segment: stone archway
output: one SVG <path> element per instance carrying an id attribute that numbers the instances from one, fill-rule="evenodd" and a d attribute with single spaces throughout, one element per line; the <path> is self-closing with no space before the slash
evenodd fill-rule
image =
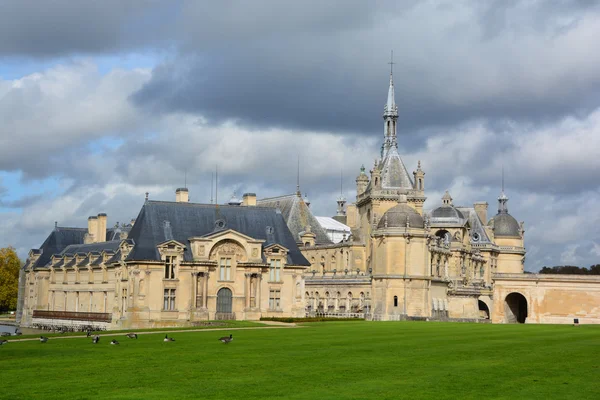
<path id="1" fill-rule="evenodd" d="M 508 323 L 525 323 L 526 319 L 528 315 L 528 306 L 526 298 L 522 294 L 514 292 L 505 297 L 505 321 Z"/>
<path id="2" fill-rule="evenodd" d="M 478 304 L 479 314 L 480 318 L 485 319 L 490 319 L 490 312 L 489 308 L 485 302 L 481 300 L 478 300 Z"/>

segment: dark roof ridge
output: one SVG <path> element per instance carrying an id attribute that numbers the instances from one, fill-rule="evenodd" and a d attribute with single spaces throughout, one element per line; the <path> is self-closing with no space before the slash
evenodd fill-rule
<path id="1" fill-rule="evenodd" d="M 259 202 L 263 201 L 281 199 L 285 199 L 289 198 L 298 197 L 297 193 L 294 193 L 290 194 L 271 197 L 258 199 Z"/>
<path id="2" fill-rule="evenodd" d="M 184 206 L 198 206 L 206 208 L 247 208 L 267 210 L 273 210 L 273 207 L 263 206 L 258 205 L 256 206 L 246 206 L 238 205 L 218 204 L 197 203 L 187 202 L 181 202 L 162 200 L 149 200 L 146 204 L 174 204 Z"/>

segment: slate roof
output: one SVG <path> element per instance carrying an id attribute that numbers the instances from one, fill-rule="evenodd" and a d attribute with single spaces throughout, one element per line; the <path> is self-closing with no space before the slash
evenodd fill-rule
<path id="1" fill-rule="evenodd" d="M 107 229 L 106 238 L 107 241 L 120 240 L 120 234 L 123 232 L 127 233 L 131 230 L 132 226 L 131 225 L 128 225 L 124 226 L 119 226 L 118 228 L 112 227 L 114 228 L 109 228 Z"/>
<path id="2" fill-rule="evenodd" d="M 196 236 L 206 236 L 216 232 L 231 229 L 256 239 L 265 240 L 263 246 L 274 244 L 279 244 L 289 249 L 288 258 L 288 264 L 307 266 L 311 265 L 301 253 L 282 215 L 273 208 L 257 206 L 237 206 L 200 204 L 179 202 L 147 201 L 142 208 L 133 227 L 129 233 L 129 239 L 133 239 L 135 245 L 126 260 L 161 260 L 156 246 L 168 240 L 175 240 L 187 246 L 184 252 L 184 260 L 192 261 L 193 257 L 190 250 L 188 238 Z"/>
<path id="3" fill-rule="evenodd" d="M 447 205 L 445 204 L 431 211 L 430 216 L 430 222 L 432 226 L 463 226 L 469 218 L 464 215 L 460 210 L 452 205 Z"/>
<path id="4" fill-rule="evenodd" d="M 400 203 L 385 212 L 379 221 L 377 228 L 380 229 L 391 228 L 406 227 L 407 218 L 411 228 L 424 228 L 424 221 L 421 215 L 411 207 L 404 203 Z"/>
<path id="5" fill-rule="evenodd" d="M 302 197 L 296 194 L 282 196 L 258 200 L 257 205 L 264 207 L 268 207 L 280 210 L 283 217 L 288 227 L 291 232 L 296 243 L 301 243 L 300 233 L 306 231 L 307 226 L 311 226 L 311 232 L 316 235 L 315 242 L 317 245 L 324 244 L 333 244 L 329 238 L 302 198 Z"/>
<path id="6" fill-rule="evenodd" d="M 413 189 L 413 182 L 395 146 L 392 146 L 387 153 L 379 166 L 381 173 L 381 186 L 385 189 Z"/>
<path id="7" fill-rule="evenodd" d="M 112 240 L 114 241 L 101 242 L 97 243 L 83 244 L 69 245 L 59 254 L 62 255 L 69 253 L 73 254 L 78 253 L 85 253 L 96 252 L 109 251 L 116 252 L 119 248 L 121 240 Z"/>
<path id="8" fill-rule="evenodd" d="M 490 226 L 493 219 L 493 229 L 495 237 L 514 237 L 521 238 L 521 229 L 520 225 L 515 218 L 511 216 L 508 212 L 500 212 L 491 219 L 488 223 Z"/>
<path id="9" fill-rule="evenodd" d="M 485 230 L 483 225 L 485 221 L 481 221 L 474 208 L 472 207 L 458 207 L 459 211 L 469 220 L 469 224 L 471 228 L 471 243 L 492 243 L 488 236 Z M 476 232 L 480 238 L 478 240 L 474 240 L 474 235 Z"/>
<path id="10" fill-rule="evenodd" d="M 44 266 L 50 262 L 52 256 L 61 252 L 68 246 L 74 244 L 80 244 L 84 242 L 84 236 L 87 232 L 87 228 L 56 227 L 49 235 L 39 249 L 43 252 L 33 266 L 33 268 L 39 268 Z"/>

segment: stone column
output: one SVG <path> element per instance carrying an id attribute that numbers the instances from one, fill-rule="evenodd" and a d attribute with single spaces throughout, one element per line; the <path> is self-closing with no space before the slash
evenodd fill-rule
<path id="1" fill-rule="evenodd" d="M 197 277 L 198 273 L 197 272 L 193 272 L 191 273 L 190 292 L 190 304 L 189 309 L 192 310 L 196 308 L 196 297 Z"/>
<path id="2" fill-rule="evenodd" d="M 203 303 L 204 308 L 208 310 L 207 298 L 208 286 L 209 274 L 208 272 L 204 272 L 204 280 Z"/>
<path id="3" fill-rule="evenodd" d="M 251 287 L 250 283 L 252 274 L 250 273 L 246 273 L 245 276 L 245 305 L 246 309 L 250 308 L 251 292 Z"/>
<path id="4" fill-rule="evenodd" d="M 261 286 L 262 280 L 262 274 L 258 274 L 257 279 L 257 289 L 255 297 L 256 297 L 257 305 L 258 310 L 261 311 L 261 300 L 262 284 Z"/>

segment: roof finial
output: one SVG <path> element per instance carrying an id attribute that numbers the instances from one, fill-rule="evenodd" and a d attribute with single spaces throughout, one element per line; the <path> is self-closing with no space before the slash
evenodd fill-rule
<path id="1" fill-rule="evenodd" d="M 215 204 L 219 205 L 218 204 L 218 164 L 216 164 L 215 167 Z"/>
<path id="2" fill-rule="evenodd" d="M 387 64 L 390 64 L 390 77 L 394 76 L 393 75 L 393 66 L 395 63 L 393 61 L 393 50 L 391 50 L 391 58 L 389 63 Z M 390 79 L 392 79 L 391 77 Z"/>
<path id="3" fill-rule="evenodd" d="M 55 221 L 55 229 L 59 228 L 58 227 L 58 223 L 59 222 Z"/>
<path id="4" fill-rule="evenodd" d="M 502 164 L 502 190 L 500 195 L 498 198 L 498 203 L 499 201 L 498 208 L 498 213 L 508 213 L 507 204 L 507 203 L 509 199 L 506 195 L 504 189 L 504 167 Z"/>
<path id="5" fill-rule="evenodd" d="M 184 188 L 188 189 L 187 188 L 187 167 L 184 171 Z"/>
<path id="6" fill-rule="evenodd" d="M 211 172 L 211 191 L 210 200 L 210 204 L 213 204 L 213 200 L 214 178 L 214 172 Z"/>
<path id="7" fill-rule="evenodd" d="M 296 193 L 298 197 L 301 197 L 300 186 L 300 157 L 298 153 L 297 162 L 297 189 Z"/>
<path id="8" fill-rule="evenodd" d="M 149 192 L 145 192 L 145 201 L 147 202 L 149 199 Z"/>
<path id="9" fill-rule="evenodd" d="M 502 193 L 504 193 L 504 167 L 502 164 Z"/>

